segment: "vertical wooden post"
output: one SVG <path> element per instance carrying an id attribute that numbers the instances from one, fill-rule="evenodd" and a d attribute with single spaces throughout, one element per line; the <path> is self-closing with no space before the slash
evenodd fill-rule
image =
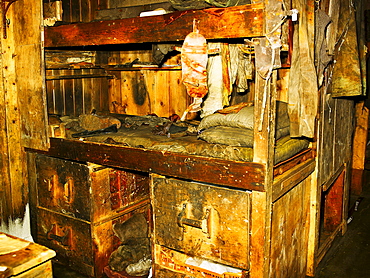
<path id="1" fill-rule="evenodd" d="M 1 205 L 6 207 L 2 212 L 0 220 L 14 219 L 18 218 L 23 219 L 28 198 L 27 170 L 26 157 L 23 147 L 30 147 L 47 150 L 48 146 L 48 140 L 46 124 L 46 104 L 43 83 L 43 62 L 41 53 L 41 34 L 42 0 L 19 0 L 12 5 L 6 13 L 10 23 L 7 30 L 7 39 L 1 38 L 1 54 L 0 112 L 1 122 L 0 140 L 2 140 L 1 149 L 1 178 L 5 199 L 1 201 Z"/>
<path id="2" fill-rule="evenodd" d="M 350 190 L 351 194 L 356 195 L 360 195 L 362 191 L 363 173 L 364 172 L 365 160 L 366 147 L 368 136 L 369 110 L 368 108 L 364 106 L 364 102 L 360 102 L 356 104 L 356 116 L 355 129 L 353 141 L 352 167 L 351 189 Z"/>

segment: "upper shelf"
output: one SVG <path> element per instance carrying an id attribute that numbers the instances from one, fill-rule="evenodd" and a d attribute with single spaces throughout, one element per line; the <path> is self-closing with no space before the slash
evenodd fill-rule
<path id="1" fill-rule="evenodd" d="M 212 8 L 200 10 L 193 10 L 169 13 L 164 15 L 144 17 L 139 17 L 115 20 L 71 24 L 45 28 L 45 36 L 44 47 L 63 47 L 97 45 L 140 43 L 171 42 L 183 40 L 193 29 L 193 21 L 196 20 L 198 31 L 208 39 L 241 38 L 263 36 L 264 32 L 264 8 L 263 4 L 252 4 L 248 5 L 224 8 Z"/>

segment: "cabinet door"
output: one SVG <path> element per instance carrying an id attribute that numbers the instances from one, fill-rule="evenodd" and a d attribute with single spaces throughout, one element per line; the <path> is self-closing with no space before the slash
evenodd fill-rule
<path id="1" fill-rule="evenodd" d="M 163 246 L 182 252 L 188 255 L 244 269 L 249 269 L 249 229 L 250 207 L 250 196 L 248 192 L 223 188 L 211 185 L 153 176 L 152 181 L 152 199 L 154 223 L 154 243 Z"/>

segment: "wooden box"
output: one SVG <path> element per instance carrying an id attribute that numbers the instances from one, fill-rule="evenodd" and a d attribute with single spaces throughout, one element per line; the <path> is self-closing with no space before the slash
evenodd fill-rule
<path id="1" fill-rule="evenodd" d="M 94 164 L 84 164 L 46 156 L 42 155 L 38 155 L 36 159 L 38 206 L 73 217 L 92 222 L 102 221 L 109 218 L 115 217 L 127 207 L 133 204 L 149 199 L 149 179 L 148 175 L 109 168 Z"/>
<path id="2" fill-rule="evenodd" d="M 118 169 L 108 168 L 93 164 L 84 164 L 41 155 L 37 155 L 36 161 L 38 202 L 37 211 L 37 242 L 57 251 L 57 259 L 82 273 L 90 276 L 101 277 L 110 255 L 121 243 L 114 233 L 113 228 L 114 224 L 123 222 L 136 213 L 144 213 L 150 222 L 149 191 L 149 175 L 129 172 Z"/>
<path id="3" fill-rule="evenodd" d="M 37 240 L 39 243 L 49 247 L 57 252 L 57 258 L 60 262 L 69 266 L 79 272 L 90 276 L 99 277 L 103 276 L 104 267 L 108 265 L 109 255 L 120 245 L 120 241 L 113 231 L 113 225 L 117 223 L 121 223 L 127 220 L 135 213 L 144 213 L 149 217 L 150 211 L 148 203 L 141 203 L 131 207 L 127 212 L 116 218 L 100 223 L 93 223 L 71 217 L 58 213 L 52 212 L 42 208 L 38 208 L 38 231 Z"/>
<path id="4" fill-rule="evenodd" d="M 250 192 L 225 188 L 208 184 L 180 180 L 152 175 L 152 200 L 153 211 L 155 263 L 163 267 L 182 272 L 181 267 L 173 267 L 173 262 L 168 263 L 162 256 L 169 256 L 183 266 L 186 265 L 184 261 L 190 257 L 199 258 L 219 264 L 245 270 L 249 270 L 250 232 Z"/>

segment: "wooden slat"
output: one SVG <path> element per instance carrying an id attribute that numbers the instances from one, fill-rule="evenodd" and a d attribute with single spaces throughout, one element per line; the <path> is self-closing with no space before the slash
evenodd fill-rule
<path id="1" fill-rule="evenodd" d="M 173 41 L 183 40 L 193 29 L 193 23 L 194 19 L 198 21 L 197 26 L 200 33 L 206 36 L 207 39 L 224 38 L 237 38 L 262 36 L 264 32 L 263 8 L 263 4 L 255 4 L 226 8 L 214 8 L 202 10 L 194 10 L 182 12 L 176 12 L 164 15 L 148 17 L 140 17 L 125 19 L 65 25 L 54 27 L 49 27 L 45 29 L 45 47 L 77 46 L 88 45 L 120 44 L 133 43 Z"/>
<path id="2" fill-rule="evenodd" d="M 307 251 L 309 224 L 308 226 L 310 203 L 310 177 L 299 183 L 286 194 L 284 195 L 273 204 L 272 217 L 271 242 L 270 277 L 306 277 L 306 265 Z"/>
<path id="3" fill-rule="evenodd" d="M 11 32 L 14 40 L 7 42 L 15 47 L 14 50 L 8 49 L 12 54 L 11 59 L 15 61 L 16 65 L 15 71 L 16 79 L 16 84 L 11 85 L 17 89 L 18 106 L 21 119 L 22 146 L 43 149 L 47 149 L 48 145 L 48 136 L 46 128 L 47 117 L 46 104 L 46 95 L 43 86 L 43 78 L 44 74 L 42 65 L 43 63 L 43 57 L 41 41 L 42 5 L 41 1 L 27 0 L 23 0 L 22 2 L 18 2 L 13 5 L 12 9 L 14 16 L 10 20 L 13 22 L 18 22 L 18 24 L 13 24 Z M 24 6 L 29 7 L 27 14 L 22 11 Z"/>
<path id="4" fill-rule="evenodd" d="M 94 163 L 108 166 L 117 167 L 144 172 L 154 173 L 186 179 L 191 179 L 195 181 L 199 181 L 239 188 L 253 190 L 264 191 L 264 181 L 265 169 L 263 165 L 259 163 L 231 161 L 213 158 L 195 156 L 166 152 L 119 146 L 114 146 L 105 144 L 55 138 L 50 138 L 51 142 L 51 146 L 48 152 L 41 152 L 47 155 L 84 162 L 88 161 Z"/>
<path id="5" fill-rule="evenodd" d="M 301 182 L 305 179 L 314 171 L 315 167 L 315 159 L 311 159 L 303 163 L 298 166 L 291 169 L 283 175 L 274 180 L 273 191 L 272 193 L 273 197 L 273 202 L 279 198 Z"/>

